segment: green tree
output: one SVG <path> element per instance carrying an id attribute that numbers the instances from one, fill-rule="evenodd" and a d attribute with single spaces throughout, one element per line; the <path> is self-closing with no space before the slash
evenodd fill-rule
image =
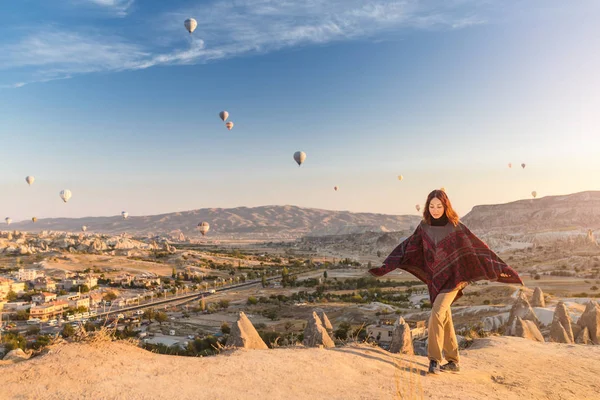
<path id="1" fill-rule="evenodd" d="M 8 332 L 2 335 L 2 343 L 4 343 L 6 353 L 7 352 L 18 348 L 25 349 L 27 344 L 26 338 L 20 334 L 16 332 Z"/>
<path id="2" fill-rule="evenodd" d="M 327 271 L 324 271 L 323 276 L 326 280 L 328 278 L 328 274 Z"/>
<path id="3" fill-rule="evenodd" d="M 143 318 L 148 320 L 151 324 L 153 317 L 154 319 L 155 314 L 154 309 L 148 309 L 144 311 Z"/>
<path id="4" fill-rule="evenodd" d="M 288 286 L 289 282 L 289 271 L 286 266 L 282 270 L 281 276 L 282 278 L 282 286 L 284 287 Z"/>
<path id="5" fill-rule="evenodd" d="M 264 289 L 267 285 L 267 283 L 266 276 L 263 273 L 261 280 L 262 286 Z"/>
<path id="6" fill-rule="evenodd" d="M 267 311 L 264 313 L 264 316 L 272 320 L 273 321 L 277 319 L 278 319 L 278 314 L 276 309 L 272 309 Z"/>
<path id="7" fill-rule="evenodd" d="M 12 290 L 11 290 L 7 293 L 6 297 L 7 301 L 11 302 L 17 300 L 17 293 Z"/>
<path id="8" fill-rule="evenodd" d="M 29 310 L 18 310 L 16 314 L 16 319 L 20 321 L 24 321 L 29 319 L 30 315 Z"/>
<path id="9" fill-rule="evenodd" d="M 166 313 L 164 312 L 158 312 L 154 317 L 157 322 L 162 326 L 162 323 L 167 321 L 168 319 L 168 317 Z"/>

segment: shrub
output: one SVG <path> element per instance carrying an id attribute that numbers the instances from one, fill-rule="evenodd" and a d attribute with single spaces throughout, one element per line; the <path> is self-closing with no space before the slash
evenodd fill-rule
<path id="1" fill-rule="evenodd" d="M 348 333 L 351 329 L 351 325 L 347 322 L 342 322 L 338 327 L 338 329 L 334 331 L 334 337 L 341 340 L 346 340 L 348 337 Z"/>
<path id="2" fill-rule="evenodd" d="M 230 326 L 225 322 L 223 322 L 223 324 L 221 326 L 221 332 L 225 335 L 226 335 L 230 334 L 231 330 Z"/>
<path id="3" fill-rule="evenodd" d="M 62 337 L 67 338 L 72 337 L 75 333 L 75 328 L 69 324 L 65 324 L 61 332 Z"/>
<path id="4" fill-rule="evenodd" d="M 219 300 L 218 304 L 220 308 L 227 309 L 229 307 L 230 301 L 225 299 L 220 299 L 222 300 Z"/>
<path id="5" fill-rule="evenodd" d="M 247 303 L 249 305 L 254 305 L 258 304 L 258 299 L 256 297 L 252 296 L 250 296 L 249 298 L 248 296 Z"/>

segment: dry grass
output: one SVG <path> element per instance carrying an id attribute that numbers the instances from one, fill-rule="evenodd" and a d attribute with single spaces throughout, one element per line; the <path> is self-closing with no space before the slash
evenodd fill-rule
<path id="1" fill-rule="evenodd" d="M 413 362 L 413 356 L 410 356 L 408 360 L 396 359 L 394 361 L 394 373 L 395 389 L 394 398 L 397 399 L 407 400 L 420 399 L 420 400 L 425 399 L 422 384 L 422 376 L 426 374 L 426 372 L 418 368 Z"/>

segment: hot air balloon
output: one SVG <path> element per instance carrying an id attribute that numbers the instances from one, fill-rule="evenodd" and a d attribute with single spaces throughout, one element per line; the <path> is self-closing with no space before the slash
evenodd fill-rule
<path id="1" fill-rule="evenodd" d="M 189 18 L 184 21 L 184 25 L 186 29 L 191 35 L 197 26 L 197 21 L 193 18 Z"/>
<path id="2" fill-rule="evenodd" d="M 72 196 L 72 194 L 70 190 L 66 189 L 63 189 L 59 194 L 62 200 L 66 203 L 67 203 Z"/>
<path id="3" fill-rule="evenodd" d="M 226 126 L 228 130 L 230 130 L 234 127 L 234 123 L 230 121 L 226 123 L 225 126 Z"/>
<path id="4" fill-rule="evenodd" d="M 334 186 L 334 190 L 337 191 L 338 191 L 339 187 L 338 186 Z"/>
<path id="5" fill-rule="evenodd" d="M 11 224 L 12 220 L 11 218 L 7 217 L 5 219 L 6 224 L 9 225 Z"/>
<path id="6" fill-rule="evenodd" d="M 209 231 L 210 227 L 209 223 L 204 221 L 198 224 L 198 228 L 201 233 L 203 236 Z"/>
<path id="7" fill-rule="evenodd" d="M 403 176 L 401 175 L 399 175 L 398 178 L 399 181 L 402 181 L 403 180 Z"/>
<path id="8" fill-rule="evenodd" d="M 537 196 L 537 192 L 536 191 L 532 191 L 531 194 L 533 197 L 534 198 L 538 197 Z"/>
<path id="9" fill-rule="evenodd" d="M 128 217 L 128 213 L 126 211 L 122 211 L 122 213 L 121 214 L 123 219 L 127 219 Z"/>
<path id="10" fill-rule="evenodd" d="M 84 233 L 87 229 L 87 226 L 83 225 L 81 228 L 81 229 Z"/>
<path id="11" fill-rule="evenodd" d="M 523 169 L 527 166 L 526 165 L 525 163 L 522 163 L 521 166 Z"/>
<path id="12" fill-rule="evenodd" d="M 418 212 L 420 212 L 420 210 L 421 208 L 419 204 L 418 203 L 415 207 Z"/>
<path id="13" fill-rule="evenodd" d="M 33 223 L 37 222 L 37 218 L 36 217 L 32 217 L 32 221 Z"/>
<path id="14" fill-rule="evenodd" d="M 223 120 L 221 121 L 226 121 L 229 116 L 229 113 L 226 111 L 222 111 L 219 113 L 219 117 Z"/>
<path id="15" fill-rule="evenodd" d="M 28 184 L 31 185 L 34 183 L 35 179 L 33 176 L 27 176 L 25 179 Z"/>
<path id="16" fill-rule="evenodd" d="M 512 168 L 512 163 L 508 163 L 508 167 L 511 168 Z"/>
<path id="17" fill-rule="evenodd" d="M 295 152 L 293 157 L 299 166 L 301 166 L 303 162 L 304 162 L 306 158 L 306 154 L 305 153 L 301 151 L 296 151 L 298 152 Z"/>

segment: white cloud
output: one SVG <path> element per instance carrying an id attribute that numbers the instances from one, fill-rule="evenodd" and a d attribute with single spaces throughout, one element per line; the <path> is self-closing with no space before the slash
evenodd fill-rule
<path id="1" fill-rule="evenodd" d="M 54 29 L 35 32 L 15 43 L 0 46 L 0 69 L 26 69 L 30 71 L 29 82 L 62 78 L 91 72 L 142 69 L 158 65 L 177 64 L 193 64 L 254 53 L 272 52 L 287 47 L 327 43 L 358 38 L 378 39 L 388 31 L 404 29 L 458 29 L 485 22 L 482 17 L 474 14 L 469 6 L 486 0 L 376 0 L 367 3 L 362 0 L 228 0 L 216 2 L 158 16 L 144 25 L 143 30 L 153 26 L 154 31 L 151 36 L 160 38 L 160 42 L 137 44 L 116 36 L 73 32 Z M 134 0 L 85 0 L 103 6 L 126 11 Z M 193 17 L 199 22 L 196 31 L 188 38 L 182 23 L 187 17 Z"/>
<path id="2" fill-rule="evenodd" d="M 135 0 L 83 0 L 85 2 L 104 7 L 113 11 L 119 16 L 122 17 L 126 16 L 130 8 L 133 4 Z"/>

